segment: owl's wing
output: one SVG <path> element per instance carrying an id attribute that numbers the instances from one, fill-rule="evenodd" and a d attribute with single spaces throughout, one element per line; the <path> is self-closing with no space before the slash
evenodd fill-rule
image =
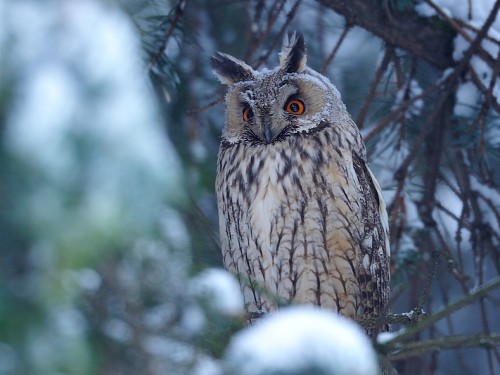
<path id="1" fill-rule="evenodd" d="M 361 290 L 363 291 L 361 298 L 365 317 L 374 317 L 384 313 L 387 308 L 390 292 L 390 255 L 389 238 L 388 217 L 380 186 L 364 160 L 359 155 L 353 154 L 353 166 L 359 182 L 358 190 L 361 196 L 364 231 L 364 237 L 360 245 L 363 258 L 357 275 Z"/>

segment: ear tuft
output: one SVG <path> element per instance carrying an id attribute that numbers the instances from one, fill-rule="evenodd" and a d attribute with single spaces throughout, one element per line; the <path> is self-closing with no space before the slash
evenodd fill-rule
<path id="1" fill-rule="evenodd" d="M 223 84 L 230 85 L 237 82 L 253 80 L 254 78 L 254 70 L 248 65 L 242 61 L 232 56 L 219 52 L 218 52 L 213 56 L 211 57 L 210 62 L 213 68 L 215 74 Z"/>
<path id="2" fill-rule="evenodd" d="M 281 69 L 288 73 L 301 72 L 306 68 L 307 58 L 306 49 L 303 35 L 299 32 L 295 32 L 285 34 L 281 50 L 279 54 L 279 58 Z"/>

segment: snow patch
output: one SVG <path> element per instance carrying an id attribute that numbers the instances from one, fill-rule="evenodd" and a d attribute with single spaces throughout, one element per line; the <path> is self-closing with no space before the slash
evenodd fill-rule
<path id="1" fill-rule="evenodd" d="M 243 313 L 243 297 L 242 297 L 239 284 L 232 274 L 222 269 L 211 268 L 203 271 L 191 281 L 191 289 L 195 295 L 207 298 L 212 308 L 225 315 L 230 315 L 235 316 Z"/>
<path id="2" fill-rule="evenodd" d="M 383 332 L 379 333 L 376 340 L 377 340 L 377 343 L 382 345 L 388 342 L 397 337 L 400 333 L 398 332 Z"/>
<path id="3" fill-rule="evenodd" d="M 423 90 L 422 89 L 416 80 L 412 80 L 405 84 L 396 92 L 395 99 L 393 105 L 393 110 L 397 109 L 404 101 L 410 100 L 422 94 Z M 404 112 L 404 116 L 408 119 L 414 116 L 420 116 L 424 103 L 423 99 L 416 99 Z"/>
<path id="4" fill-rule="evenodd" d="M 348 375 L 363 375 L 378 374 L 378 366 L 375 353 L 368 338 L 361 329 L 353 322 L 334 313 L 310 306 L 294 306 L 268 315 L 254 325 L 242 331 L 234 336 L 225 354 L 230 370 L 229 374 L 250 375 L 260 375 L 274 373 L 306 373 L 313 370 L 315 374 Z"/>
<path id="5" fill-rule="evenodd" d="M 454 112 L 457 116 L 468 117 L 472 117 L 476 109 L 479 98 L 480 93 L 476 85 L 469 81 L 467 81 L 459 85 L 456 95 L 456 102 Z"/>

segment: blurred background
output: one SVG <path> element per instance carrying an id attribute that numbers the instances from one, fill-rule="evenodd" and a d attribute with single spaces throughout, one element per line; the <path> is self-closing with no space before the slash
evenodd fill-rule
<path id="1" fill-rule="evenodd" d="M 376 1 L 250 0 L 240 1 L 208 0 L 2 0 L 0 10 L 0 374 L 222 374 L 228 357 L 223 355 L 232 335 L 243 327 L 239 315 L 241 304 L 231 276 L 213 268 L 221 268 L 214 183 L 218 145 L 224 121 L 223 88 L 212 73 L 208 58 L 217 51 L 228 53 L 259 69 L 276 67 L 281 41 L 286 30 L 299 30 L 305 35 L 309 66 L 332 79 L 366 140 L 370 164 L 384 191 L 391 222 L 392 276 L 394 331 L 414 329 L 408 337 L 379 342 L 376 350 L 403 374 L 500 373 L 499 339 L 500 207 L 499 37 L 498 1 Z"/>

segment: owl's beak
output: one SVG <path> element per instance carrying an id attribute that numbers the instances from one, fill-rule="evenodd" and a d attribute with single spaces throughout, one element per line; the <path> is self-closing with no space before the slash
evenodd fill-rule
<path id="1" fill-rule="evenodd" d="M 264 138 L 267 144 L 270 144 L 273 139 L 273 136 L 271 128 L 271 123 L 266 121 L 264 124 Z"/>

